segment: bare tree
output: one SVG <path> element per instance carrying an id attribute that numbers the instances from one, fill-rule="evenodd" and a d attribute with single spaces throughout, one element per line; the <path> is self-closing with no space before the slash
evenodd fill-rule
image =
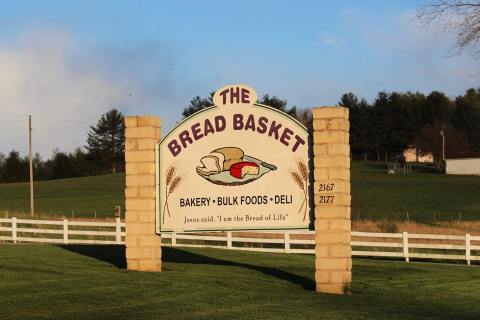
<path id="1" fill-rule="evenodd" d="M 429 0 L 422 3 L 418 8 L 417 17 L 424 25 L 432 25 L 437 28 L 441 32 L 453 31 L 456 35 L 456 45 L 455 43 L 456 52 L 459 53 L 468 48 L 474 49 L 476 54 L 480 56 L 480 49 L 478 48 L 480 43 L 480 1 L 450 0 Z"/>

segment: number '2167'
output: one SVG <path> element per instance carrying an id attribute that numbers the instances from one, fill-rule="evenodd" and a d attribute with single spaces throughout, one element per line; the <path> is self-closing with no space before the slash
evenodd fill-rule
<path id="1" fill-rule="evenodd" d="M 334 183 L 321 183 L 319 186 L 319 191 L 321 192 L 325 191 L 330 192 L 328 191 L 333 191 L 334 187 Z"/>

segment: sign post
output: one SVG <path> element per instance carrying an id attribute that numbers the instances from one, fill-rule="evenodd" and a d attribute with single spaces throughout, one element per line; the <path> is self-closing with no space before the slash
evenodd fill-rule
<path id="1" fill-rule="evenodd" d="M 126 129 L 125 134 L 126 187 L 125 191 L 126 203 L 125 209 L 126 237 L 125 235 L 127 267 L 130 270 L 150 271 L 157 272 L 161 271 L 161 237 L 155 234 L 155 204 L 156 200 L 155 187 L 155 147 L 160 138 L 161 119 L 153 116 L 131 116 L 125 118 Z"/>
<path id="2" fill-rule="evenodd" d="M 214 106 L 202 110 L 184 120 L 175 127 L 160 141 L 160 119 L 152 116 L 126 117 L 126 191 L 126 253 L 128 270 L 161 271 L 161 233 L 172 232 L 172 246 L 177 232 L 227 231 L 227 247 L 232 247 L 232 230 L 280 230 L 307 229 L 312 225 L 310 209 L 314 210 L 316 287 L 317 292 L 341 294 L 349 293 L 351 280 L 350 213 L 350 174 L 348 109 L 340 107 L 322 107 L 313 109 L 313 124 L 314 208 L 310 208 L 310 202 L 309 135 L 305 127 L 295 119 L 276 109 L 256 103 L 257 96 L 253 88 L 243 85 L 229 85 L 218 90 L 213 97 Z M 288 231 L 285 235 L 286 252 L 290 252 Z"/>
<path id="3" fill-rule="evenodd" d="M 314 170 L 315 224 L 315 268 L 316 290 L 319 292 L 341 294 L 350 293 L 351 273 L 352 266 L 350 238 L 351 231 L 350 165 L 349 130 L 349 109 L 340 107 L 321 107 L 313 109 Z"/>

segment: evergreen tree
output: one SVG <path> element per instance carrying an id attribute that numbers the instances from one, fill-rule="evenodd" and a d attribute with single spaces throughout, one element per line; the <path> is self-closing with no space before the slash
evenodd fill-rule
<path id="1" fill-rule="evenodd" d="M 259 99 L 258 103 L 266 105 L 282 111 L 298 119 L 306 115 L 304 114 L 302 115 L 303 110 L 298 116 L 297 114 L 297 107 L 295 106 L 287 108 L 287 100 L 282 100 L 275 96 L 271 96 L 267 94 L 260 99 Z M 212 92 L 208 98 L 202 98 L 198 96 L 194 97 L 186 108 L 182 112 L 183 119 L 184 119 L 197 112 L 203 109 L 213 106 L 213 98 L 214 92 Z"/>
<path id="2" fill-rule="evenodd" d="M 28 159 L 24 158 L 21 158 L 18 152 L 13 149 L 9 154 L 7 158 L 3 162 L 3 167 L 1 180 L 4 182 L 18 182 L 27 181 L 28 173 Z"/>
<path id="3" fill-rule="evenodd" d="M 113 173 L 123 169 L 124 161 L 125 130 L 124 117 L 120 111 L 113 109 L 102 115 L 98 121 L 96 126 L 91 126 L 88 134 L 87 145 L 86 147 L 89 152 L 92 159 L 98 161 L 104 169 L 109 169 Z"/>
<path id="4" fill-rule="evenodd" d="M 297 107 L 295 106 L 288 108 L 287 107 L 287 100 L 282 100 L 275 96 L 271 96 L 271 97 L 267 94 L 266 94 L 262 96 L 262 98 L 257 102 L 260 104 L 266 105 L 272 107 L 276 109 L 284 112 L 288 114 L 293 117 L 297 118 Z"/>
<path id="5" fill-rule="evenodd" d="M 183 110 L 182 115 L 184 119 L 197 112 L 208 107 L 214 106 L 213 105 L 213 98 L 214 92 L 212 92 L 208 98 L 202 98 L 198 96 L 194 97 L 190 102 L 188 106 Z"/>
<path id="6" fill-rule="evenodd" d="M 476 153 L 480 152 L 480 89 L 468 89 L 465 94 L 465 95 L 457 97 L 456 101 L 456 108 L 452 116 L 452 121 L 455 127 L 465 133 L 469 141 L 474 146 Z"/>

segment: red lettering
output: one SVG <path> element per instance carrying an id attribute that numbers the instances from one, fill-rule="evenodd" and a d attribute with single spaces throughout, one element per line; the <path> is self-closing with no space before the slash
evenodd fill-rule
<path id="1" fill-rule="evenodd" d="M 226 125 L 226 121 L 224 116 L 216 116 L 215 119 L 216 132 L 221 132 L 225 129 Z"/>
<path id="2" fill-rule="evenodd" d="M 233 117 L 233 129 L 235 130 L 239 130 L 243 129 L 243 115 L 241 114 L 234 114 Z"/>
<path id="3" fill-rule="evenodd" d="M 264 117 L 260 117 L 258 121 L 257 132 L 263 134 L 267 131 L 267 127 L 268 119 Z"/>
<path id="4" fill-rule="evenodd" d="M 193 142 L 192 138 L 191 138 L 189 133 L 186 129 L 179 134 L 180 143 L 181 141 L 183 148 L 186 148 L 187 144 L 187 141 L 190 144 L 194 143 Z"/>
<path id="5" fill-rule="evenodd" d="M 226 104 L 227 100 L 227 94 L 229 91 L 229 89 L 227 89 L 223 90 L 220 94 L 221 97 L 222 95 L 222 100 L 223 104 Z"/>
<path id="6" fill-rule="evenodd" d="M 253 115 L 249 115 L 245 125 L 245 130 L 249 130 L 249 129 L 253 131 L 255 131 L 255 126 L 254 117 Z"/>
<path id="7" fill-rule="evenodd" d="M 293 152 L 295 152 L 298 148 L 300 145 L 304 145 L 305 144 L 305 140 L 303 140 L 300 136 L 296 135 L 295 136 L 296 141 L 292 149 Z"/>
<path id="8" fill-rule="evenodd" d="M 289 141 L 293 132 L 291 129 L 287 128 L 285 128 L 280 138 L 280 142 L 286 146 L 290 145 L 289 144 L 288 140 Z"/>
<path id="9" fill-rule="evenodd" d="M 249 97 L 249 93 L 250 93 L 248 89 L 242 88 L 241 91 L 241 102 L 244 103 L 250 103 Z"/>
<path id="10" fill-rule="evenodd" d="M 168 147 L 174 157 L 175 157 L 181 152 L 181 148 L 177 141 L 174 139 L 168 143 Z"/>
<path id="11" fill-rule="evenodd" d="M 277 126 L 275 121 L 272 121 L 272 122 L 268 135 L 270 136 L 274 135 L 276 140 L 280 139 L 279 138 L 279 130 L 281 127 L 282 126 L 279 122 Z"/>
<path id="12" fill-rule="evenodd" d="M 206 119 L 205 122 L 204 135 L 206 136 L 210 133 L 215 133 L 215 131 L 213 127 L 213 126 L 209 120 L 210 119 Z"/>
<path id="13" fill-rule="evenodd" d="M 191 128 L 192 133 L 195 140 L 199 140 L 200 139 L 204 136 L 201 132 L 200 125 L 200 123 L 195 123 Z"/>
<path id="14" fill-rule="evenodd" d="M 234 88 L 230 88 L 230 103 L 232 104 L 234 103 L 234 99 L 236 99 L 235 103 L 237 103 L 238 104 L 240 100 L 240 88 L 238 87 Z"/>

